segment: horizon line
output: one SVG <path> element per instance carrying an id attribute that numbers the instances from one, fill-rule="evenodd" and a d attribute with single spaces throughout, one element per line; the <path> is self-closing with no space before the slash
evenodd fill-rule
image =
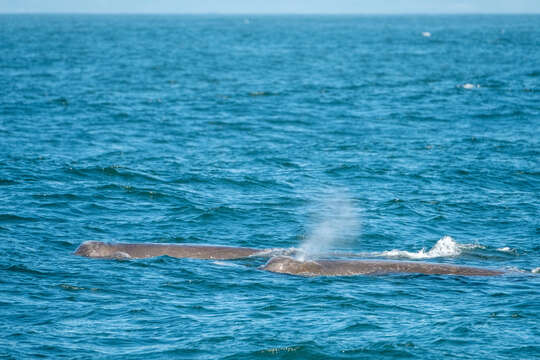
<path id="1" fill-rule="evenodd" d="M 401 16 L 414 15 L 429 16 L 452 15 L 540 15 L 540 12 L 462 12 L 374 12 L 284 12 L 269 12 L 265 13 L 241 12 L 135 12 L 94 12 L 48 11 L 14 11 L 4 12 L 0 11 L 0 15 L 210 15 L 233 16 L 301 16 L 319 15 L 334 16 L 386 16 L 390 15 Z"/>

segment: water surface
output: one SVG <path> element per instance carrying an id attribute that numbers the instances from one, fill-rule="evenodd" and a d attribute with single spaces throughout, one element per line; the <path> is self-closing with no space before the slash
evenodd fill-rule
<path id="1" fill-rule="evenodd" d="M 532 271 L 540 266 L 539 162 L 540 86 L 539 16 L 261 16 L 157 16 L 1 15 L 0 20 L 0 313 L 0 358 L 137 359 L 266 359 L 270 358 L 337 359 L 459 358 L 530 359 L 540 357 L 540 279 Z M 266 259 L 218 261 L 160 258 L 130 261 L 94 260 L 72 256 L 74 249 L 85 240 L 211 244 L 265 248 L 300 248 L 305 240 L 320 237 L 331 245 L 322 250 L 348 252 L 368 257 L 441 262 L 508 270 L 508 275 L 493 278 L 413 275 L 303 278 L 263 272 L 257 269 Z"/>

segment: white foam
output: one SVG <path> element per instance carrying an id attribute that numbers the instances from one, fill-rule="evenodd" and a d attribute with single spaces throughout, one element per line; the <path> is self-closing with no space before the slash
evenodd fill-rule
<path id="1" fill-rule="evenodd" d="M 535 273 L 540 273 L 540 267 L 538 267 L 534 269 L 530 272 Z"/>
<path id="2" fill-rule="evenodd" d="M 505 268 L 506 272 L 513 273 L 527 273 L 527 271 L 514 266 L 509 266 Z"/>
<path id="3" fill-rule="evenodd" d="M 476 84 L 466 83 L 459 86 L 460 87 L 464 89 L 469 89 L 480 88 L 480 85 Z"/>
<path id="4" fill-rule="evenodd" d="M 220 266 L 233 267 L 240 267 L 240 265 L 231 262 L 217 261 L 213 261 L 213 264 Z"/>
<path id="5" fill-rule="evenodd" d="M 484 248 L 482 245 L 464 244 L 457 243 L 451 236 L 444 236 L 428 251 L 423 248 L 416 252 L 394 249 L 389 251 L 385 251 L 380 253 L 376 253 L 376 256 L 389 257 L 397 257 L 413 259 L 426 259 L 442 257 L 455 257 L 460 255 L 464 249 Z"/>
<path id="6" fill-rule="evenodd" d="M 502 248 L 497 248 L 497 251 L 504 252 L 514 252 L 514 250 L 509 247 L 500 247 Z"/>
<path id="7" fill-rule="evenodd" d="M 299 250 L 293 247 L 289 248 L 271 248 L 262 250 L 255 253 L 249 256 L 250 257 L 265 257 L 284 256 L 291 256 L 294 254 L 296 254 Z"/>
<path id="8" fill-rule="evenodd" d="M 431 33 L 429 32 L 422 32 L 422 36 L 426 37 L 430 37 L 431 35 Z"/>

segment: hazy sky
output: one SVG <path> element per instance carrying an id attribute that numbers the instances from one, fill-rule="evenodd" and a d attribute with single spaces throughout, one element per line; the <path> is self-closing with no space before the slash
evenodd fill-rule
<path id="1" fill-rule="evenodd" d="M 7 13 L 34 12 L 74 13 L 234 13 L 262 14 L 273 13 L 346 13 L 384 13 L 391 14 L 414 13 L 540 13 L 540 0 L 384 0 L 379 1 L 371 0 L 0 0 L 0 13 Z"/>

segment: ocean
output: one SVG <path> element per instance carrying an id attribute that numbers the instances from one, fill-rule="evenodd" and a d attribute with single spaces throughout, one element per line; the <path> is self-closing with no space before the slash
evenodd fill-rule
<path id="1" fill-rule="evenodd" d="M 486 16 L 336 16 L 0 15 L 0 359 L 109 359 L 539 359 L 540 352 L 540 15 Z M 220 245 L 273 249 L 269 253 L 300 252 L 315 258 L 344 255 L 365 259 L 423 261 L 504 270 L 505 275 L 492 277 L 408 274 L 308 277 L 269 273 L 258 268 L 269 259 L 260 257 L 218 261 L 163 257 L 122 261 L 84 258 L 72 254 L 79 244 L 86 241 Z"/>

